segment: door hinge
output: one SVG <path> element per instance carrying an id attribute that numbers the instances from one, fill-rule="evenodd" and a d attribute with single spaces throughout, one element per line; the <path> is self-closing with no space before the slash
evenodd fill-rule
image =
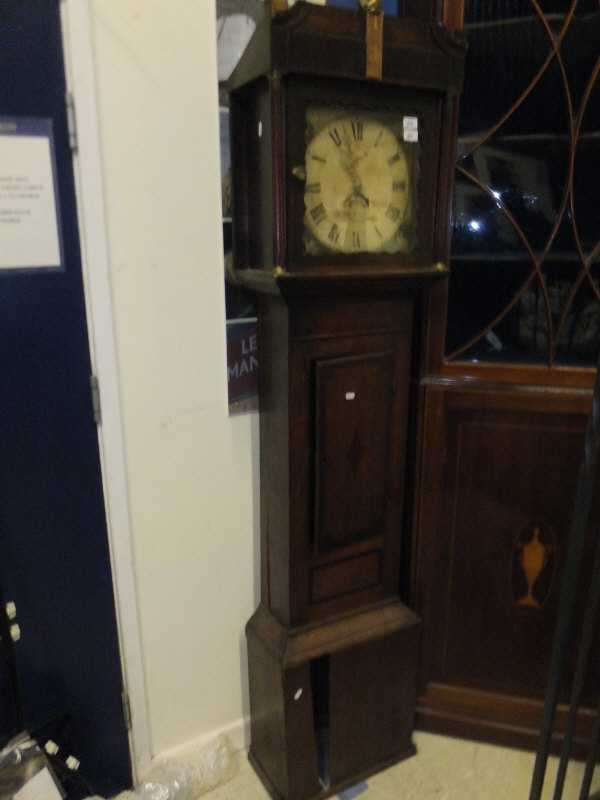
<path id="1" fill-rule="evenodd" d="M 132 727 L 131 712 L 129 697 L 127 693 L 123 692 L 122 695 L 122 704 L 124 720 L 125 728 L 127 731 L 131 731 Z"/>
<path id="2" fill-rule="evenodd" d="M 67 92 L 65 96 L 67 124 L 69 140 L 69 145 L 72 152 L 76 152 L 78 147 L 77 127 L 76 123 L 75 104 L 73 95 L 69 92 Z"/>
<path id="3" fill-rule="evenodd" d="M 92 402 L 93 420 L 96 425 L 100 425 L 102 421 L 99 386 L 98 378 L 94 375 L 90 375 L 90 383 Z"/>

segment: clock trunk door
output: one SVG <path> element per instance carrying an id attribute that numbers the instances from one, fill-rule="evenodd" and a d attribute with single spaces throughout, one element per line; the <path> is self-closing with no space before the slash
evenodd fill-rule
<path id="1" fill-rule="evenodd" d="M 413 298 L 408 294 L 385 296 L 375 293 L 371 298 L 321 298 L 318 302 L 291 304 L 289 325 L 292 335 L 290 370 L 295 377 L 290 396 L 293 486 L 290 493 L 289 564 L 294 565 L 294 578 L 290 582 L 291 620 L 300 624 L 351 610 L 398 595 L 401 541 L 403 533 L 405 465 L 409 410 L 409 381 L 412 353 Z M 315 334 L 315 321 L 318 316 L 320 333 Z M 368 333 L 359 333 L 357 325 L 365 326 Z M 268 541 L 274 552 L 273 531 Z M 280 584 L 271 582 L 272 590 Z"/>
<path id="2" fill-rule="evenodd" d="M 393 350 L 356 356 L 318 360 L 315 366 L 316 399 L 315 506 L 315 550 L 325 553 L 336 547 L 380 534 L 384 522 L 389 492 L 389 447 L 391 434 L 393 387 Z"/>

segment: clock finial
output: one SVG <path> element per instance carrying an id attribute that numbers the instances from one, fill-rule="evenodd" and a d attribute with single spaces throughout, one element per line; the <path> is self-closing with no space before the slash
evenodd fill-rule
<path id="1" fill-rule="evenodd" d="M 381 0 L 359 0 L 360 5 L 362 9 L 369 13 L 377 14 L 381 12 Z"/>

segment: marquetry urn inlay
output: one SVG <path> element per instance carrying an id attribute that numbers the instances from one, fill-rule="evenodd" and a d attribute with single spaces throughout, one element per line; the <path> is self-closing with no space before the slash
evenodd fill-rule
<path id="1" fill-rule="evenodd" d="M 549 594 L 555 569 L 555 535 L 548 525 L 534 520 L 520 531 L 515 542 L 512 560 L 512 590 L 515 601 L 519 606 L 537 609 L 542 608 Z"/>

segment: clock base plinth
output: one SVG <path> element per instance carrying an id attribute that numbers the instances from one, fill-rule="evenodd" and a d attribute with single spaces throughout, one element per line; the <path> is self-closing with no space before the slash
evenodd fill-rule
<path id="1" fill-rule="evenodd" d="M 412 737 L 416 698 L 416 677 L 420 619 L 398 600 L 394 599 L 352 614 L 289 630 L 262 604 L 247 625 L 251 718 L 251 740 L 249 760 L 271 796 L 283 800 L 313 800 L 330 796 L 415 753 Z"/>
<path id="2" fill-rule="evenodd" d="M 337 795 L 346 789 L 357 784 L 373 775 L 390 767 L 416 754 L 416 748 L 412 743 L 407 751 L 398 754 L 386 761 L 376 765 L 363 774 L 355 775 L 348 780 L 335 786 L 330 786 L 326 791 L 322 790 L 317 794 L 310 797 L 301 796 L 303 800 L 320 800 Z M 268 775 L 264 772 L 260 763 L 254 756 L 251 748 L 248 753 L 248 760 L 266 790 L 274 800 L 288 800 L 292 795 L 282 795 L 271 781 Z"/>

